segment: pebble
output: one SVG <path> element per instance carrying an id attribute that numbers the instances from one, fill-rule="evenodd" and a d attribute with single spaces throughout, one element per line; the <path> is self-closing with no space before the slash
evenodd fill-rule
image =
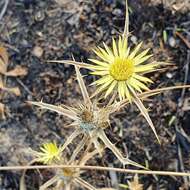
<path id="1" fill-rule="evenodd" d="M 41 58 L 43 54 L 44 51 L 43 50 L 40 46 L 35 46 L 32 52 L 33 55 L 39 58 Z"/>
<path id="2" fill-rule="evenodd" d="M 116 8 L 113 10 L 113 15 L 120 16 L 122 15 L 122 11 L 120 9 Z"/>
<path id="3" fill-rule="evenodd" d="M 171 79 L 173 77 L 172 73 L 168 72 L 169 73 L 166 73 L 167 78 Z"/>
<path id="4" fill-rule="evenodd" d="M 36 12 L 35 16 L 35 20 L 39 22 L 43 21 L 45 17 L 45 15 L 44 11 L 39 11 L 37 12 Z"/>
<path id="5" fill-rule="evenodd" d="M 133 44 L 137 44 L 137 37 L 133 35 L 130 37 L 130 38 L 133 43 Z"/>
<path id="6" fill-rule="evenodd" d="M 168 42 L 171 47 L 175 47 L 176 43 L 176 41 L 174 37 L 170 37 L 168 40 Z"/>

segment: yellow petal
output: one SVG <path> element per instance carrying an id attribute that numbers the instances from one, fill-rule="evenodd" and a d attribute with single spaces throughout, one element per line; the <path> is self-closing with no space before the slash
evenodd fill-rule
<path id="1" fill-rule="evenodd" d="M 97 50 L 93 50 L 95 54 L 103 60 L 107 62 L 108 62 L 107 56 L 106 56 L 103 54 L 102 53 L 98 48 Z"/>
<path id="2" fill-rule="evenodd" d="M 109 70 L 109 67 L 98 66 L 94 65 L 89 65 L 89 69 L 95 71 L 104 71 L 105 69 L 105 71 Z"/>
<path id="3" fill-rule="evenodd" d="M 108 63 L 104 62 L 94 59 L 87 59 L 90 61 L 96 64 L 104 67 L 108 67 L 110 65 Z"/>
<path id="4" fill-rule="evenodd" d="M 122 46 L 122 41 L 121 36 L 119 36 L 118 45 L 119 56 L 121 56 L 121 58 L 123 54 L 121 53 L 123 52 L 122 49 L 123 51 Z"/>
<path id="5" fill-rule="evenodd" d="M 135 57 L 134 58 L 135 61 L 140 59 L 146 55 L 150 49 L 147 49 L 143 51 Z"/>
<path id="6" fill-rule="evenodd" d="M 143 57 L 138 59 L 135 59 L 135 65 L 138 65 L 146 61 L 151 57 L 154 55 L 147 55 Z"/>
<path id="7" fill-rule="evenodd" d="M 118 84 L 118 90 L 119 98 L 120 100 L 124 99 L 124 89 L 122 84 L 124 83 L 121 81 L 119 81 Z"/>
<path id="8" fill-rule="evenodd" d="M 127 83 L 126 82 L 125 94 L 130 103 L 132 102 L 132 97 L 130 91 L 129 91 Z"/>
<path id="9" fill-rule="evenodd" d="M 111 84 L 106 92 L 105 97 L 105 98 L 112 92 L 115 87 L 117 83 L 118 82 L 114 80 Z"/>
<path id="10" fill-rule="evenodd" d="M 140 92 L 142 92 L 141 88 L 139 86 L 136 81 L 138 81 L 132 78 L 128 81 L 128 86 L 129 86 Z"/>
<path id="11" fill-rule="evenodd" d="M 100 51 L 104 56 L 106 58 L 107 62 L 113 62 L 111 61 L 115 58 L 114 57 L 113 55 L 109 55 L 103 48 L 99 47 L 98 47 Z"/>
<path id="12" fill-rule="evenodd" d="M 130 84 L 135 87 L 137 90 L 141 92 L 141 88 L 142 89 L 147 90 L 149 90 L 149 89 L 146 85 L 139 81 L 134 78 L 131 78 L 130 80 Z M 140 90 L 138 90 L 139 88 Z M 136 87 L 137 87 L 138 88 L 136 88 Z"/>
<path id="13" fill-rule="evenodd" d="M 95 75 L 101 75 L 99 76 L 104 75 L 108 75 L 109 73 L 109 71 L 93 71 L 95 72 L 91 72 L 90 74 Z"/>
<path id="14" fill-rule="evenodd" d="M 100 85 L 110 81 L 112 82 L 114 79 L 109 75 L 105 76 L 103 76 L 103 77 L 94 82 L 95 83 L 98 85 Z"/>
<path id="15" fill-rule="evenodd" d="M 153 81 L 146 77 L 142 76 L 139 75 L 134 73 L 133 76 L 134 78 L 143 82 L 146 82 L 153 83 Z"/>
<path id="16" fill-rule="evenodd" d="M 135 69 L 135 72 L 143 72 L 152 70 L 158 65 L 153 63 L 151 64 L 143 65 L 135 67 L 134 71 Z"/>
<path id="17" fill-rule="evenodd" d="M 142 42 L 137 45 L 129 56 L 130 59 L 133 59 L 139 50 L 142 45 Z"/>
<path id="18" fill-rule="evenodd" d="M 118 53 L 116 43 L 113 37 L 112 40 L 112 45 L 115 58 L 116 57 L 118 57 Z"/>
<path id="19" fill-rule="evenodd" d="M 109 47 L 103 42 L 103 44 L 107 52 L 110 57 L 114 57 L 113 53 Z"/>

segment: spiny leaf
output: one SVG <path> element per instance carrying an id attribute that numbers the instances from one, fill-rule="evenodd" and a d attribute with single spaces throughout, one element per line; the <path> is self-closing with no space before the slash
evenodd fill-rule
<path id="1" fill-rule="evenodd" d="M 87 105 L 91 106 L 92 104 L 92 102 L 91 101 L 88 93 L 84 82 L 81 74 L 79 70 L 78 66 L 75 65 L 75 69 L 77 77 L 78 82 L 81 90 L 85 105 L 87 104 Z"/>
<path id="2" fill-rule="evenodd" d="M 74 65 L 75 67 L 75 65 L 79 67 L 80 68 L 85 68 L 89 69 L 92 68 L 88 65 L 90 64 L 75 61 L 69 60 L 49 60 L 46 62 L 51 63 L 61 63 L 65 64 Z"/>
<path id="3" fill-rule="evenodd" d="M 74 120 L 78 119 L 77 118 L 77 117 L 76 115 L 78 114 L 75 114 L 71 111 L 63 108 L 64 107 L 58 106 L 56 106 L 54 105 L 41 102 L 28 101 L 29 104 L 32 104 L 38 106 L 43 109 L 47 109 L 58 113 L 59 114 L 66 116 Z"/>
<path id="4" fill-rule="evenodd" d="M 142 114 L 145 118 L 153 131 L 160 145 L 160 141 L 154 126 L 151 119 L 150 118 L 150 117 L 147 110 L 144 106 L 141 100 L 140 99 L 132 89 L 131 90 L 133 93 L 133 97 L 134 95 L 133 101 L 139 109 L 140 110 Z"/>
<path id="5" fill-rule="evenodd" d="M 111 143 L 111 142 L 107 137 L 103 130 L 99 130 L 98 134 L 99 132 L 98 136 L 103 142 L 107 148 L 109 148 L 120 161 L 123 165 L 130 165 L 145 169 L 147 169 L 147 168 L 127 158 L 124 158 L 120 152 L 115 146 L 115 145 Z"/>

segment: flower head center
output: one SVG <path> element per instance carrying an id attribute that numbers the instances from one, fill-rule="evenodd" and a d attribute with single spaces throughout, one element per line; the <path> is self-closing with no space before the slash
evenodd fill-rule
<path id="1" fill-rule="evenodd" d="M 130 59 L 117 57 L 118 58 L 115 58 L 114 62 L 110 65 L 110 69 L 109 70 L 110 74 L 115 80 L 119 81 L 123 81 L 127 80 L 133 75 L 134 71 L 134 61 Z"/>
<path id="2" fill-rule="evenodd" d="M 69 168 L 65 168 L 64 167 L 63 172 L 64 177 L 71 177 L 75 174 L 75 170 Z"/>

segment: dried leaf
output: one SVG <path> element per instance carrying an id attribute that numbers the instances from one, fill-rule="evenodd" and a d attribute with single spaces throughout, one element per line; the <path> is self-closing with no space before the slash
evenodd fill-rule
<path id="1" fill-rule="evenodd" d="M 0 103 L 0 118 L 4 120 L 5 118 L 5 105 L 2 103 Z"/>
<path id="2" fill-rule="evenodd" d="M 92 102 L 91 101 L 88 93 L 83 79 L 78 67 L 75 65 L 75 69 L 77 77 L 78 82 L 83 96 L 84 102 L 86 104 L 90 106 L 92 105 Z"/>
<path id="3" fill-rule="evenodd" d="M 2 78 L 0 76 L 0 89 L 4 88 L 4 86 Z"/>
<path id="4" fill-rule="evenodd" d="M 3 74 L 7 71 L 8 59 L 8 53 L 6 49 L 4 47 L 0 47 L 0 73 Z"/>
<path id="5" fill-rule="evenodd" d="M 58 113 L 58 114 L 66 116 L 74 120 L 78 119 L 77 118 L 76 114 L 74 112 L 64 108 L 60 106 L 57 106 L 41 102 L 38 102 L 28 101 L 28 103 L 38 106 L 43 109 L 45 109 L 53 111 Z"/>
<path id="6" fill-rule="evenodd" d="M 20 89 L 17 87 L 13 87 L 15 88 L 5 88 L 5 90 L 14 94 L 17 96 L 20 96 L 21 94 Z"/>
<path id="7" fill-rule="evenodd" d="M 4 74 L 7 76 L 15 76 L 13 77 L 19 76 L 23 76 L 27 75 L 28 72 L 27 69 L 20 66 L 16 66 L 14 69 L 9 71 Z"/>
<path id="8" fill-rule="evenodd" d="M 139 181 L 137 173 L 134 177 L 134 178 L 132 182 L 128 181 L 128 184 L 129 190 L 143 190 L 143 184 L 140 184 Z"/>

